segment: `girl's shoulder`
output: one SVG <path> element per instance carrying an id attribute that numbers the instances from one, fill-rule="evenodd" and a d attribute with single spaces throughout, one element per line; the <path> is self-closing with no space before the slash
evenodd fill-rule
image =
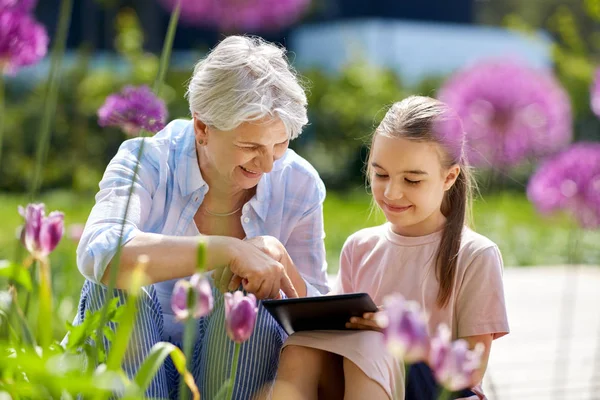
<path id="1" fill-rule="evenodd" d="M 385 239 L 387 229 L 386 224 L 377 226 L 364 228 L 351 234 L 346 240 L 343 247 L 355 249 L 359 248 L 366 247 L 372 248 L 375 243 Z"/>
<path id="2" fill-rule="evenodd" d="M 485 236 L 480 234 L 465 226 L 462 231 L 460 251 L 459 252 L 459 258 L 463 263 L 470 264 L 473 260 L 483 258 L 490 258 L 499 261 L 501 264 L 501 256 L 497 244 Z"/>

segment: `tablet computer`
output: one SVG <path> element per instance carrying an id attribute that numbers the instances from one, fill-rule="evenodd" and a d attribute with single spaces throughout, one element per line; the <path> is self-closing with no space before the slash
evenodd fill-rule
<path id="1" fill-rule="evenodd" d="M 375 312 L 379 309 L 367 293 L 352 293 L 354 294 L 328 295 L 314 297 L 296 298 L 276 300 L 263 300 L 262 304 L 288 334 L 290 335 L 297 331 L 316 330 L 348 330 L 345 326 L 351 317 L 360 316 L 367 312 Z"/>

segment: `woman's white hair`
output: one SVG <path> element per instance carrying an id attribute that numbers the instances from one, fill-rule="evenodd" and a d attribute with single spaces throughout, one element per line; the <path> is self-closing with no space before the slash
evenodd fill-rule
<path id="1" fill-rule="evenodd" d="M 196 64 L 186 95 L 188 99 L 191 113 L 207 125 L 224 131 L 233 129 L 245 122 L 257 121 L 267 117 L 279 117 L 285 126 L 290 139 L 294 139 L 301 133 L 303 126 L 307 124 L 307 98 L 295 72 L 289 64 L 285 55 L 285 49 L 269 43 L 258 37 L 236 36 L 229 36 L 218 44 L 207 56 Z"/>

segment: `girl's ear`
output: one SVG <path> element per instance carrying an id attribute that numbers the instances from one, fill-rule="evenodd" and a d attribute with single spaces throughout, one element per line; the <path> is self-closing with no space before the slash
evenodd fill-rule
<path id="1" fill-rule="evenodd" d="M 194 126 L 195 136 L 196 142 L 202 145 L 207 143 L 208 129 L 207 125 L 199 119 L 198 119 L 195 114 L 193 118 L 194 122 Z"/>
<path id="2" fill-rule="evenodd" d="M 446 174 L 444 182 L 444 191 L 448 191 L 454 184 L 460 173 L 460 166 L 457 164 L 453 164 L 446 172 Z"/>

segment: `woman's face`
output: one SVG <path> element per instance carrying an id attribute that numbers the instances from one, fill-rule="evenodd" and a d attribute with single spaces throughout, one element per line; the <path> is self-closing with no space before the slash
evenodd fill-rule
<path id="1" fill-rule="evenodd" d="M 438 145 L 434 143 L 413 141 L 401 138 L 394 138 L 381 135 L 377 135 L 372 146 L 370 160 L 372 193 L 377 204 L 383 211 L 388 221 L 392 224 L 394 232 L 407 236 L 420 236 L 435 232 L 441 228 L 445 220 L 441 212 L 441 204 L 446 190 L 450 188 L 455 181 L 460 170 L 456 165 L 448 169 L 442 167 L 440 157 Z"/>
<path id="2" fill-rule="evenodd" d="M 288 134 L 282 121 L 278 118 L 243 123 L 231 131 L 221 131 L 215 128 L 207 126 L 196 118 L 194 118 L 194 125 L 198 150 L 201 155 L 200 164 L 203 174 L 207 174 L 212 180 L 219 179 L 218 185 L 225 184 L 233 186 L 232 188 L 250 189 L 256 186 L 263 174 L 271 171 L 274 162 L 283 156 L 289 145 Z M 203 144 L 198 144 L 201 140 Z"/>

